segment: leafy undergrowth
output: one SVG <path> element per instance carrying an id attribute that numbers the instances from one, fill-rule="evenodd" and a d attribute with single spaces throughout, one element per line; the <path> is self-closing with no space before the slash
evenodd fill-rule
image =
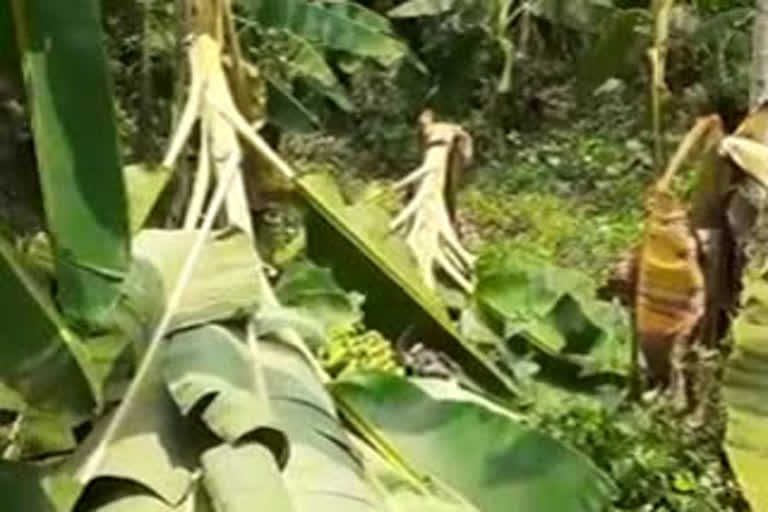
<path id="1" fill-rule="evenodd" d="M 626 407 L 620 410 L 602 406 L 581 404 L 560 410 L 550 410 L 533 413 L 529 417 L 533 424 L 545 430 L 555 437 L 587 454 L 617 482 L 620 492 L 613 512 L 745 512 L 749 510 L 720 453 L 720 438 L 708 429 L 693 429 L 677 419 L 660 412 L 652 412 L 639 406 Z"/>

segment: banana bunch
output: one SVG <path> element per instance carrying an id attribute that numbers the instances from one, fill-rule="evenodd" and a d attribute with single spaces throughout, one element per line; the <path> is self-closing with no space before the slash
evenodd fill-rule
<path id="1" fill-rule="evenodd" d="M 390 342 L 379 331 L 345 327 L 331 331 L 327 342 L 320 350 L 318 355 L 321 363 L 327 372 L 334 377 L 356 371 L 372 370 L 388 372 L 403 376 L 404 371 Z"/>

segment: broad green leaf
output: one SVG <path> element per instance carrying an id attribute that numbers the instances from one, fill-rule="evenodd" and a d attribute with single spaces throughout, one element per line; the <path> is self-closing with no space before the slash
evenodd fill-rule
<path id="1" fill-rule="evenodd" d="M 344 0 L 326 0 L 324 3 L 325 8 L 336 15 L 355 21 L 385 34 L 394 34 L 394 30 L 390 22 L 387 17 L 380 14 L 371 9 L 367 8 L 363 5 L 354 1 Z"/>
<path id="2" fill-rule="evenodd" d="M 172 337 L 163 355 L 163 375 L 169 390 L 182 413 L 187 416 L 194 408 L 213 432 L 223 440 L 233 444 L 248 434 L 255 435 L 273 451 L 275 459 L 282 465 L 287 458 L 288 447 L 285 435 L 275 427 L 265 388 L 258 387 L 257 369 L 244 344 L 222 326 L 208 325 L 181 332 Z"/>
<path id="3" fill-rule="evenodd" d="M 156 359 L 133 402 L 129 403 L 125 418 L 121 423 L 112 442 L 106 446 L 103 435 L 112 414 L 101 420 L 67 463 L 67 469 L 84 485 L 88 485 L 88 491 L 82 500 L 93 499 L 90 494 L 99 491 L 99 485 L 114 479 L 120 480 L 111 491 L 117 496 L 135 492 L 137 484 L 169 505 L 180 504 L 191 487 L 193 479 L 192 472 L 197 465 L 197 459 L 207 441 L 206 437 L 182 416 L 166 389 L 161 373 L 160 361 Z"/>
<path id="4" fill-rule="evenodd" d="M 332 400 L 316 375 L 301 354 L 290 345 L 278 342 L 264 341 L 259 343 L 260 357 L 274 413 L 291 442 L 291 455 L 284 472 L 285 482 L 296 510 L 302 511 L 327 510 L 343 512 L 379 511 L 383 510 L 364 476 L 363 466 L 339 420 Z"/>
<path id="5" fill-rule="evenodd" d="M 275 288 L 278 298 L 283 305 L 296 308 L 312 317 L 324 327 L 326 331 L 335 328 L 351 328 L 359 324 L 364 319 L 361 307 L 364 301 L 364 297 L 355 293 L 349 293 L 340 287 L 333 277 L 330 269 L 317 266 L 309 262 L 298 262 L 291 265 L 284 270 Z"/>
<path id="6" fill-rule="evenodd" d="M 536 259 L 521 259 L 513 254 L 485 264 L 481 262 L 470 315 L 472 321 L 485 323 L 487 328 L 514 345 L 526 340 L 545 353 L 579 364 L 587 372 L 605 371 L 623 373 L 627 370 L 629 343 L 629 321 L 618 306 L 596 300 L 594 285 L 589 279 L 577 272 L 560 268 Z M 478 332 L 479 328 L 475 326 L 473 331 Z"/>
<path id="7" fill-rule="evenodd" d="M 340 7 L 307 0 L 240 0 L 256 21 L 266 28 L 284 29 L 314 44 L 330 49 L 344 51 L 357 55 L 373 58 L 387 67 L 406 55 L 407 51 L 405 44 L 388 34 L 382 31 L 383 25 L 379 18 L 373 14 L 363 15 L 359 7 Z"/>
<path id="8" fill-rule="evenodd" d="M 4 510 L 10 512 L 70 512 L 81 491 L 81 486 L 70 478 L 63 474 L 59 475 L 50 470 L 28 464 L 0 460 L 0 501 Z"/>
<path id="9" fill-rule="evenodd" d="M 223 444 L 204 452 L 201 458 L 203 473 L 203 480 L 216 512 L 250 512 L 258 510 L 266 510 L 277 512 L 290 512 L 296 509 L 292 505 L 279 469 L 272 453 L 265 447 L 256 443 L 249 443 L 238 446 Z"/>
<path id="10" fill-rule="evenodd" d="M 436 16 L 451 11 L 457 3 L 457 0 L 409 0 L 390 10 L 387 14 L 393 18 L 407 18 L 427 16 Z"/>
<path id="11" fill-rule="evenodd" d="M 459 492 L 479 509 L 488 512 L 515 510 L 572 512 L 603 512 L 611 502 L 614 486 L 610 479 L 596 468 L 588 458 L 566 447 L 548 436 L 478 403 L 434 398 L 425 392 L 415 383 L 395 376 L 383 374 L 360 374 L 333 383 L 330 387 L 359 432 L 366 438 L 372 435 L 385 440 L 416 474 L 430 475 Z"/>
<path id="12" fill-rule="evenodd" d="M 724 391 L 728 417 L 725 445 L 725 449 L 740 485 L 753 510 L 768 510 L 768 284 L 765 272 L 748 274 L 742 294 L 742 303 L 744 308 L 732 325 L 733 350 L 727 364 L 724 379 Z"/>
<path id="13" fill-rule="evenodd" d="M 412 323 L 435 326 L 425 342 L 444 350 L 456 360 L 475 383 L 497 394 L 509 394 L 515 386 L 474 347 L 461 339 L 444 305 L 436 295 L 423 284 L 415 262 L 407 246 L 398 236 L 388 230 L 390 219 L 384 211 L 372 204 L 349 205 L 343 199 L 335 183 L 326 175 L 307 175 L 298 181 L 298 186 L 314 210 L 315 215 L 310 216 L 307 240 L 309 252 L 316 261 L 329 264 L 334 268 L 336 277 L 345 288 L 360 290 L 377 290 L 367 298 L 364 308 L 368 325 L 395 339 Z"/>
<path id="14" fill-rule="evenodd" d="M 41 410 L 61 413 L 70 418 L 82 417 L 90 414 L 101 402 L 101 391 L 96 371 L 86 347 L 65 324 L 48 295 L 22 266 L 17 255 L 9 242 L 0 236 L 0 301 L 5 319 L 0 346 L 0 381 L 18 393 L 28 405 Z"/>
<path id="15" fill-rule="evenodd" d="M 205 246 L 171 324 L 171 330 L 203 324 L 207 322 L 245 316 L 257 307 L 260 295 L 260 287 L 258 274 L 261 263 L 248 237 L 241 233 L 231 232 L 221 232 L 212 236 L 212 240 Z M 136 258 L 148 262 L 150 266 L 160 277 L 162 284 L 161 294 L 166 298 L 175 283 L 198 231 L 158 230 L 143 230 L 134 240 L 134 251 Z"/>
<path id="16" fill-rule="evenodd" d="M 151 166 L 143 164 L 127 165 L 123 170 L 124 179 L 128 197 L 129 217 L 129 222 L 131 233 L 137 233 L 144 225 L 164 189 L 172 177 L 172 171 L 161 166 Z"/>
<path id="17" fill-rule="evenodd" d="M 54 240 L 60 304 L 66 315 L 96 326 L 107 324 L 123 278 L 128 270 L 130 255 L 129 225 L 114 107 L 98 2 L 79 0 L 52 3 L 45 0 L 13 1 L 33 130 L 48 227 Z"/>

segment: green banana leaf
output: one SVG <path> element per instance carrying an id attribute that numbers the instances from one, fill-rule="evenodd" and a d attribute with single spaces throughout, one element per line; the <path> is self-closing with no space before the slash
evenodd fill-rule
<path id="1" fill-rule="evenodd" d="M 129 225 L 114 107 L 98 2 L 79 0 L 52 3 L 45 0 L 12 1 L 26 86 L 48 227 L 54 240 L 60 306 L 65 314 L 79 321 L 99 327 L 109 324 L 121 282 L 128 270 L 130 259 Z"/>
<path id="2" fill-rule="evenodd" d="M 224 328 L 214 325 L 206 325 L 199 328 L 184 331 L 172 336 L 163 356 L 163 375 L 168 389 L 181 412 L 186 415 L 195 410 L 213 433 L 226 442 L 235 444 L 248 434 L 257 435 L 272 450 L 274 458 L 283 466 L 288 457 L 288 445 L 287 440 L 274 421 L 268 401 L 267 389 L 259 384 L 252 355 L 248 353 L 245 345 Z"/>
<path id="3" fill-rule="evenodd" d="M 283 473 L 286 485 L 297 511 L 331 511 L 336 512 L 377 511 L 383 510 L 378 498 L 365 478 L 363 463 L 356 452 L 336 413 L 334 403 L 318 378 L 301 354 L 290 345 L 272 341 L 263 341 L 259 343 L 260 356 L 274 414 L 282 426 L 291 443 L 291 455 Z"/>
<path id="4" fill-rule="evenodd" d="M 727 363 L 724 379 L 724 392 L 727 409 L 727 426 L 725 449 L 740 485 L 753 510 L 768 510 L 768 283 L 766 269 L 759 272 L 752 272 L 746 277 L 742 297 L 743 309 L 732 325 L 733 350 Z"/>
<path id="5" fill-rule="evenodd" d="M 204 483 L 213 504 L 213 508 L 218 512 L 251 512 L 255 510 L 266 510 L 277 512 L 292 512 L 296 510 L 292 504 L 272 453 L 264 446 L 254 443 L 237 446 L 223 444 L 206 451 L 201 458 Z"/>
<path id="6" fill-rule="evenodd" d="M 376 15 L 360 7 L 344 2 L 328 4 L 306 0 L 240 0 L 241 4 L 249 11 L 254 20 L 266 28 L 283 29 L 320 47 L 348 52 L 352 54 L 375 59 L 387 67 L 407 55 L 407 48 L 405 44 L 384 31 L 386 21 Z"/>
<path id="7" fill-rule="evenodd" d="M 261 290 L 258 275 L 261 264 L 248 237 L 241 232 L 229 231 L 214 233 L 204 249 L 180 304 L 171 320 L 171 330 L 238 317 L 244 317 L 258 307 Z M 130 309 L 143 312 L 144 324 L 152 325 L 152 318 L 165 302 L 180 273 L 198 231 L 149 229 L 141 232 L 134 239 L 134 254 L 137 261 L 142 262 L 143 267 L 137 265 L 137 270 L 126 283 L 123 295 L 131 302 Z M 145 282 L 151 283 L 159 279 L 160 290 L 146 292 Z"/>
<path id="8" fill-rule="evenodd" d="M 285 32 L 297 49 L 294 54 L 286 56 L 288 67 L 297 78 L 301 78 L 330 99 L 341 109 L 348 112 L 354 110 L 354 106 L 342 85 L 335 74 L 326 61 L 322 49 L 291 32 Z"/>
<path id="9" fill-rule="evenodd" d="M 58 313 L 47 292 L 25 269 L 11 244 L 0 235 L 0 302 L 3 306 L 3 335 L 0 342 L 0 381 L 16 392 L 26 404 L 36 409 L 58 413 L 71 420 L 88 416 L 101 404 L 101 390 L 96 368 L 91 359 L 87 348 L 66 325 Z"/>
<path id="10" fill-rule="evenodd" d="M 397 235 L 388 231 L 390 219 L 383 210 L 370 203 L 351 205 L 346 203 L 332 178 L 322 174 L 303 176 L 296 184 L 314 209 L 308 219 L 307 240 L 308 251 L 313 260 L 334 267 L 336 279 L 346 288 L 357 290 L 376 290 L 375 294 L 367 297 L 364 308 L 368 325 L 393 339 L 397 339 L 411 322 L 432 330 L 424 341 L 443 350 L 456 360 L 475 383 L 491 392 L 509 396 L 515 389 L 514 383 L 481 354 L 476 348 L 462 339 L 441 300 L 423 284 L 414 260 L 407 246 Z"/>
<path id="11" fill-rule="evenodd" d="M 560 268 L 534 258 L 523 258 L 519 255 L 511 254 L 479 263 L 470 319 L 477 320 L 499 339 L 504 340 L 516 351 L 529 342 L 543 353 L 581 366 L 583 374 L 609 372 L 624 375 L 629 370 L 630 326 L 628 317 L 618 306 L 596 299 L 596 287 L 589 278 L 575 271 Z"/>
<path id="12" fill-rule="evenodd" d="M 589 459 L 541 433 L 531 429 L 492 408 L 484 407 L 480 402 L 464 401 L 427 393 L 416 382 L 383 373 L 369 373 L 350 376 L 331 384 L 332 393 L 354 426 L 364 438 L 386 444 L 417 475 L 435 478 L 459 492 L 480 510 L 487 512 L 518 510 L 549 512 L 603 512 L 610 503 L 616 488 L 610 479 L 595 467 Z"/>

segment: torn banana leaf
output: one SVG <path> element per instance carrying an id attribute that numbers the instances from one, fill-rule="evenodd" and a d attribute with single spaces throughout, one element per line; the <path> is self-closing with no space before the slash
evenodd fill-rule
<path id="1" fill-rule="evenodd" d="M 261 290 L 258 274 L 261 264 L 248 237 L 243 233 L 232 231 L 215 235 L 206 245 L 171 323 L 172 330 L 235 317 L 242 317 L 255 310 L 259 302 Z M 151 269 L 159 275 L 162 285 L 161 295 L 166 298 L 177 279 L 198 232 L 194 230 L 189 231 L 173 230 L 145 230 L 138 234 L 134 241 L 134 252 L 137 258 L 149 263 Z"/>
<path id="2" fill-rule="evenodd" d="M 259 343 L 260 357 L 273 411 L 291 443 L 291 455 L 284 471 L 285 483 L 297 511 L 331 511 L 335 512 L 386 511 L 365 477 L 363 462 L 355 450 L 337 415 L 333 401 L 316 375 L 300 353 L 290 345 L 277 342 L 264 341 Z"/>
<path id="3" fill-rule="evenodd" d="M 418 382 L 382 373 L 367 373 L 348 376 L 331 384 L 332 393 L 357 432 L 376 447 L 384 445 L 414 474 L 425 479 L 433 478 L 455 490 L 478 509 L 487 512 L 515 510 L 574 512 L 602 512 L 609 506 L 616 489 L 612 481 L 585 456 L 567 447 L 556 440 L 478 402 L 433 396 L 421 389 Z"/>
<path id="4" fill-rule="evenodd" d="M 244 344 L 222 326 L 208 325 L 199 328 L 184 331 L 173 336 L 163 355 L 163 375 L 167 386 L 182 414 L 189 415 L 194 409 L 213 433 L 226 442 L 235 444 L 245 436 L 258 438 L 271 450 L 276 461 L 283 466 L 288 457 L 288 441 L 274 421 L 265 387 L 259 385 L 260 380 L 257 374 L 260 370 Z"/>
<path id="5" fill-rule="evenodd" d="M 3 333 L 0 354 L 0 381 L 19 394 L 25 403 L 40 410 L 59 413 L 70 419 L 81 418 L 90 414 L 101 405 L 101 390 L 96 368 L 85 344 L 65 324 L 48 294 L 27 272 L 11 244 L 0 236 L 0 302 L 3 306 Z"/>
<path id="6" fill-rule="evenodd" d="M 368 295 L 364 308 L 369 325 L 395 339 L 411 324 L 427 328 L 434 326 L 434 333 L 423 341 L 443 350 L 453 357 L 475 383 L 497 394 L 508 395 L 516 388 L 512 382 L 474 347 L 462 339 L 441 300 L 424 285 L 415 262 L 404 242 L 387 228 L 391 219 L 384 211 L 369 203 L 351 205 L 346 203 L 334 181 L 325 174 L 304 176 L 296 184 L 313 208 L 307 232 L 308 251 L 315 261 L 333 266 L 337 280 L 348 289 L 361 290 L 377 290 L 376 294 Z"/>

